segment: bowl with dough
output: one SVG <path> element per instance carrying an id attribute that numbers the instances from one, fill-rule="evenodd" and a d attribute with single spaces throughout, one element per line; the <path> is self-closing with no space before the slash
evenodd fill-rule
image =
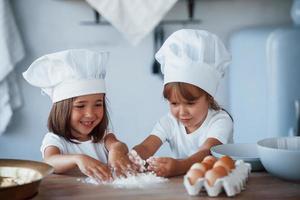
<path id="1" fill-rule="evenodd" d="M 27 160 L 7 159 L 0 159 L 0 199 L 8 199 L 12 200 L 23 199 L 27 199 L 32 197 L 38 192 L 38 188 L 43 178 L 50 174 L 54 171 L 53 167 L 45 163 L 34 161 Z"/>
<path id="2" fill-rule="evenodd" d="M 257 147 L 255 143 L 236 143 L 232 144 L 223 144 L 215 146 L 210 149 L 213 156 L 219 158 L 225 155 L 229 155 L 232 159 L 237 160 L 242 160 L 246 162 L 251 164 L 251 171 L 260 171 L 264 170 L 264 168 L 261 162 L 258 154 Z"/>
<path id="3" fill-rule="evenodd" d="M 293 137 L 277 137 L 262 139 L 257 142 L 258 152 L 263 165 L 268 172 L 273 175 L 286 180 L 295 181 L 300 181 L 300 136 L 295 136 Z"/>

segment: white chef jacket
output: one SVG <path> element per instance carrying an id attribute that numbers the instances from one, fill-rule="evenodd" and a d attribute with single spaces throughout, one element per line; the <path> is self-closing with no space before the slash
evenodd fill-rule
<path id="1" fill-rule="evenodd" d="M 77 140 L 72 140 L 74 141 L 78 143 L 78 144 L 67 141 L 66 139 L 51 132 L 48 132 L 44 137 L 42 144 L 40 149 L 42 153 L 42 157 L 44 158 L 44 152 L 46 148 L 50 146 L 54 146 L 58 148 L 59 149 L 61 154 L 84 154 L 96 159 L 104 163 L 108 163 L 107 162 L 108 151 L 106 149 L 103 141 L 97 143 L 93 143 L 92 140 L 90 140 L 82 142 Z"/>
<path id="2" fill-rule="evenodd" d="M 222 110 L 218 111 L 213 110 L 209 109 L 205 120 L 199 128 L 193 132 L 188 134 L 183 124 L 176 119 L 171 113 L 169 113 L 161 118 L 154 128 L 151 134 L 156 136 L 160 138 L 163 143 L 168 142 L 174 157 L 177 158 L 186 158 L 192 155 L 197 152 L 203 143 L 209 138 L 215 138 L 224 144 L 229 143 L 233 143 L 233 122 L 228 113 Z"/>

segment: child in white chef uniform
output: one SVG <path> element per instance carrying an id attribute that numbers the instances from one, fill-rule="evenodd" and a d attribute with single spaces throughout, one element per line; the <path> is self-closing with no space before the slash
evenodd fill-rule
<path id="1" fill-rule="evenodd" d="M 233 142 L 233 122 L 230 115 L 217 104 L 215 96 L 219 82 L 223 75 L 227 66 L 231 62 L 231 57 L 221 40 L 215 35 L 209 32 L 202 30 L 183 29 L 175 32 L 166 40 L 155 56 L 157 60 L 161 65 L 161 70 L 164 76 L 164 87 L 163 92 L 164 98 L 168 100 L 171 112 L 161 118 L 155 126 L 151 134 L 140 144 L 133 148 L 142 159 L 146 160 L 148 165 L 147 169 L 154 172 L 159 176 L 169 177 L 179 175 L 186 173 L 193 163 L 202 161 L 204 157 L 210 154 L 210 148 L 216 145 Z M 167 157 L 151 157 L 161 146 L 165 142 L 169 143 L 172 152 L 175 158 Z M 132 161 L 138 163 L 138 157 L 130 155 Z"/>
<path id="2" fill-rule="evenodd" d="M 116 171 L 120 175 L 130 167 L 134 168 L 127 155 L 128 149 L 125 144 L 117 140 L 113 133 L 108 130 L 108 125 L 109 121 L 106 107 L 105 96 L 106 91 L 105 84 L 105 79 L 106 67 L 108 59 L 108 52 L 101 52 L 101 53 L 83 49 L 75 49 L 58 52 L 46 55 L 39 58 L 31 64 L 29 68 L 23 74 L 24 78 L 32 85 L 38 87 L 52 99 L 53 105 L 48 120 L 48 126 L 49 132 L 44 137 L 41 147 L 42 156 L 46 162 L 54 167 L 55 173 L 64 173 L 77 168 L 84 174 L 91 177 L 102 180 L 110 180 L 112 176 L 110 168 L 107 163 L 109 163 Z"/>

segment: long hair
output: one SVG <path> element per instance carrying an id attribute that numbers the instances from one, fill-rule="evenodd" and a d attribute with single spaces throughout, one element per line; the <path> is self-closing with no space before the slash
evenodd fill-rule
<path id="1" fill-rule="evenodd" d="M 73 143 L 77 143 L 71 139 L 77 139 L 72 136 L 71 129 L 72 129 L 70 120 L 72 111 L 73 102 L 75 98 L 70 98 L 65 100 L 64 100 L 54 103 L 50 112 L 48 119 L 48 128 L 50 132 L 52 132 L 57 135 L 61 136 L 67 140 Z M 93 144 L 94 143 L 101 141 L 107 129 L 109 121 L 107 109 L 105 100 L 103 102 L 103 108 L 104 110 L 103 117 L 100 123 L 93 129 L 89 135 L 91 136 Z M 105 99 L 105 95 L 104 94 L 104 99 Z"/>

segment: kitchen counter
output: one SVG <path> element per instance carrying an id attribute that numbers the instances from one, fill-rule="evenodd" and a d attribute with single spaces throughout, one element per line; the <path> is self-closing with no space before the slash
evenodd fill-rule
<path id="1" fill-rule="evenodd" d="M 99 185 L 94 185 L 80 182 L 76 176 L 58 175 L 53 174 L 45 178 L 40 185 L 39 192 L 33 199 L 37 200 L 42 199 L 68 200 L 69 199 L 101 199 L 110 200 L 114 199 L 127 200 L 147 200 L 145 199 L 153 200 L 168 199 L 172 200 L 181 199 L 211 199 L 216 200 L 225 199 L 229 199 L 223 192 L 217 197 L 208 197 L 206 193 L 202 193 L 198 196 L 193 197 L 188 195 L 183 184 L 183 177 L 178 177 L 170 178 L 168 182 L 159 184 L 151 188 L 133 189 L 118 189 L 111 186 Z M 268 199 L 281 199 L 288 200 L 289 199 L 300 200 L 300 182 L 297 183 L 293 182 L 284 181 L 268 174 L 265 172 L 254 172 L 256 173 L 251 173 L 246 185 L 246 190 L 243 191 L 235 196 L 234 199 L 247 199 L 251 200 Z"/>

